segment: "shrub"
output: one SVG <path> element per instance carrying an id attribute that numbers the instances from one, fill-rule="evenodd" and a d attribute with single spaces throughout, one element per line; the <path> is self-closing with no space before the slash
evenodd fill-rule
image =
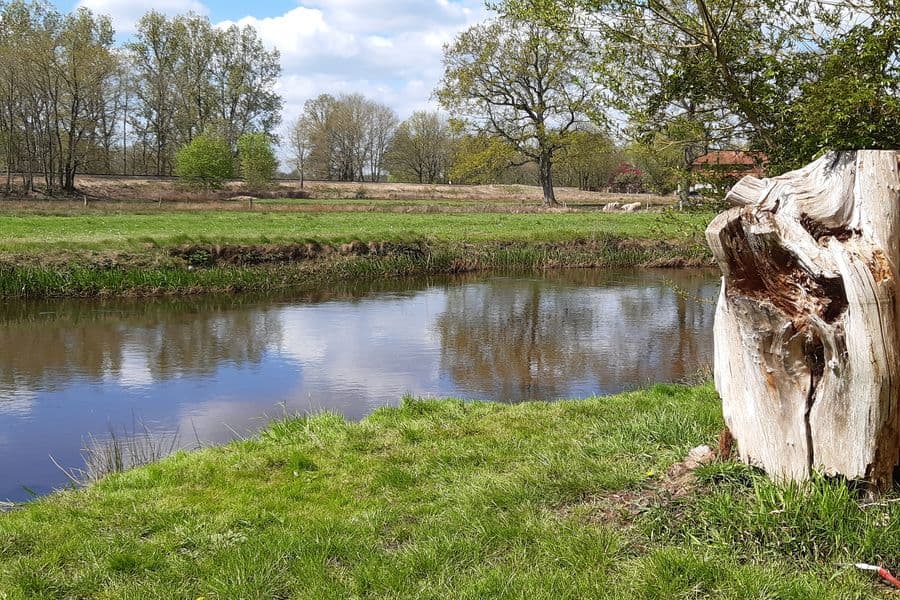
<path id="1" fill-rule="evenodd" d="M 241 163 L 242 176 L 250 187 L 257 188 L 263 188 L 273 179 L 278 166 L 278 162 L 272 149 L 269 137 L 262 133 L 250 133 L 242 135 L 238 142 L 238 150 Z"/>
<path id="2" fill-rule="evenodd" d="M 196 137 L 176 154 L 176 173 L 179 177 L 192 184 L 203 184 L 206 188 L 219 187 L 224 180 L 233 177 L 233 159 L 231 150 L 225 140 L 213 135 L 203 134 Z"/>

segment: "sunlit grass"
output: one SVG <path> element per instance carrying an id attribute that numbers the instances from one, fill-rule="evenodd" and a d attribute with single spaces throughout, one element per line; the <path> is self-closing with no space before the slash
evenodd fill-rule
<path id="1" fill-rule="evenodd" d="M 355 240 L 396 241 L 421 240 L 440 243 L 519 242 L 562 242 L 610 236 L 637 239 L 665 239 L 679 236 L 687 224 L 701 229 L 711 216 L 707 214 L 686 215 L 677 223 L 661 220 L 657 214 L 553 213 L 506 214 L 500 213 L 449 214 L 357 213 L 333 212 L 302 213 L 229 212 L 198 211 L 194 212 L 166 212 L 154 214 L 95 214 L 83 216 L 67 216 L 16 214 L 0 216 L 0 251 L 13 252 L 76 249 L 107 250 L 138 250 L 147 244 L 162 246 L 192 242 L 241 243 L 282 242 L 310 240 L 330 244 Z"/>
<path id="2" fill-rule="evenodd" d="M 407 399 L 400 409 L 382 409 L 358 424 L 330 414 L 275 423 L 257 438 L 195 453 L 181 453 L 157 464 L 113 476 L 85 490 L 64 492 L 0 517 L 0 588 L 7 598 L 527 598 L 715 599 L 776 598 L 840 599 L 881 597 L 871 579 L 833 564 L 850 560 L 900 561 L 900 510 L 890 503 L 863 508 L 844 484 L 818 480 L 809 486 L 780 487 L 745 467 L 723 462 L 702 470 L 698 490 L 673 503 L 658 497 L 628 522 L 610 521 L 593 508 L 618 491 L 642 493 L 695 445 L 712 442 L 722 426 L 719 403 L 711 387 L 688 388 L 668 385 L 614 397 L 571 402 L 509 405 Z"/>

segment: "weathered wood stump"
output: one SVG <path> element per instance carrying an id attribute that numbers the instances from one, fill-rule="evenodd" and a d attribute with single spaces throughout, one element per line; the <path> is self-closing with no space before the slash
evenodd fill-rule
<path id="1" fill-rule="evenodd" d="M 830 154 L 800 170 L 770 179 L 743 178 L 727 196 L 737 206 L 716 217 L 707 230 L 707 239 L 724 275 L 715 324 L 715 378 L 728 425 L 737 442 L 741 458 L 780 479 L 804 480 L 814 471 L 869 482 L 880 488 L 890 484 L 900 456 L 900 303 L 897 298 L 900 261 L 900 151 L 861 151 Z"/>

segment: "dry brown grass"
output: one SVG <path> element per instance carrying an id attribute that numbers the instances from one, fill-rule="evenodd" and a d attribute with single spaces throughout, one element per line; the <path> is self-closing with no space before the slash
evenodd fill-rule
<path id="1" fill-rule="evenodd" d="M 540 205 L 542 197 L 541 189 L 537 186 L 515 185 L 439 185 L 402 183 L 336 182 L 307 181 L 301 190 L 300 180 L 279 180 L 273 188 L 263 193 L 248 190 L 242 181 L 230 181 L 218 190 L 193 190 L 181 185 L 176 178 L 99 176 L 82 175 L 78 177 L 79 200 L 86 196 L 89 201 L 140 202 L 158 202 L 201 203 L 206 207 L 211 202 L 226 202 L 231 198 L 248 195 L 260 198 L 306 198 L 326 200 L 422 201 L 465 202 L 494 205 L 509 204 L 523 206 Z M 649 206 L 673 204 L 674 198 L 642 194 L 616 194 L 582 191 L 575 188 L 559 187 L 557 191 L 558 200 L 563 204 L 584 207 L 599 207 L 611 202 L 641 202 Z M 333 204 L 329 203 L 327 209 L 334 210 Z"/>

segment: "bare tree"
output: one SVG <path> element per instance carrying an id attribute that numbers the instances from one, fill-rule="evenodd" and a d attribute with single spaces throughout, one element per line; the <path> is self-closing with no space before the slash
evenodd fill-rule
<path id="1" fill-rule="evenodd" d="M 393 177 L 407 181 L 415 181 L 419 183 L 435 183 L 447 181 L 451 159 L 453 135 L 447 119 L 436 112 L 416 112 L 400 125 L 394 137 L 387 157 L 389 169 Z"/>
<path id="2" fill-rule="evenodd" d="M 398 118 L 391 108 L 366 98 L 360 94 L 341 95 L 337 97 L 324 94 L 306 102 L 303 112 L 292 129 L 291 149 L 297 159 L 300 148 L 304 148 L 304 166 L 306 171 L 318 179 L 349 181 L 379 180 L 383 176 L 387 151 L 397 126 Z"/>

